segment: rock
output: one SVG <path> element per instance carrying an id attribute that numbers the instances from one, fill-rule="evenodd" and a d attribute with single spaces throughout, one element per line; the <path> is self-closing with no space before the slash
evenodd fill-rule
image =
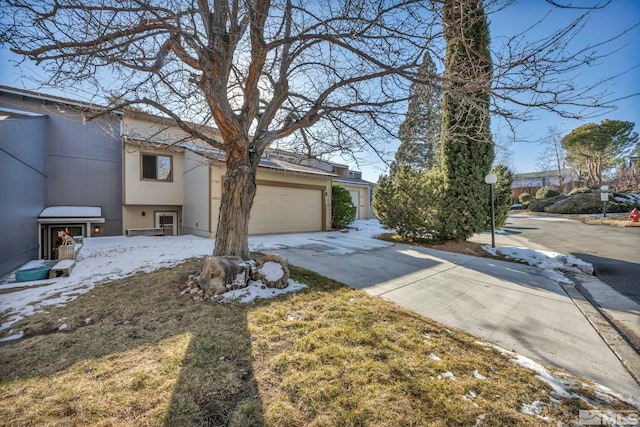
<path id="1" fill-rule="evenodd" d="M 200 288 L 209 296 L 219 295 L 226 292 L 230 289 L 239 289 L 247 286 L 249 277 L 249 265 L 241 257 L 220 257 L 210 256 L 206 258 L 202 271 L 198 277 L 197 282 Z"/>
<path id="2" fill-rule="evenodd" d="M 192 295 L 196 295 L 198 292 L 198 288 L 192 288 L 189 293 Z"/>
<path id="3" fill-rule="evenodd" d="M 287 260 L 282 256 L 275 254 L 269 254 L 256 261 L 251 273 L 251 279 L 262 282 L 265 285 L 270 288 L 285 289 L 288 285 L 289 273 Z"/>

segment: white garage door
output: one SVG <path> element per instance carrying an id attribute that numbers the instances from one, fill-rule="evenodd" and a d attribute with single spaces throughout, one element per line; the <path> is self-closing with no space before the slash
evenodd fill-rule
<path id="1" fill-rule="evenodd" d="M 258 184 L 250 218 L 249 229 L 249 234 L 282 233 L 317 231 L 322 231 L 322 213 L 323 191 L 316 189 L 297 188 Z"/>

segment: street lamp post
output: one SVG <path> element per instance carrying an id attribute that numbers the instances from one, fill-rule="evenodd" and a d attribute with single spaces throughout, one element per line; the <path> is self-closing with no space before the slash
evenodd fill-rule
<path id="1" fill-rule="evenodd" d="M 491 221 L 491 244 L 492 248 L 495 248 L 495 220 L 494 197 L 494 184 L 497 182 L 498 178 L 496 174 L 491 173 L 485 176 L 485 183 L 489 184 L 490 192 Z"/>
<path id="2" fill-rule="evenodd" d="M 603 217 L 606 217 L 606 204 L 609 198 L 608 189 L 610 188 L 606 185 L 602 185 L 604 186 L 601 186 L 601 200 L 603 203 Z"/>

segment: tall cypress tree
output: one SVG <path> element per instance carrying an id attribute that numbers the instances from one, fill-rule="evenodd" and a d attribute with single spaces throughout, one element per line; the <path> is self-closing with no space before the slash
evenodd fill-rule
<path id="1" fill-rule="evenodd" d="M 409 103 L 405 119 L 399 130 L 399 136 L 401 143 L 395 155 L 395 161 L 391 168 L 391 173 L 403 166 L 407 166 L 415 170 L 427 170 L 437 165 L 440 159 L 440 143 L 439 145 L 442 102 L 442 90 L 434 82 L 434 77 L 437 73 L 436 66 L 428 52 L 424 56 L 418 71 L 418 80 L 412 82 L 409 88 Z"/>
<path id="2" fill-rule="evenodd" d="M 445 90 L 443 97 L 442 130 L 442 169 L 444 176 L 444 194 L 441 207 L 443 239 L 464 240 L 476 233 L 483 230 L 489 201 L 488 187 L 484 180 L 485 175 L 489 173 L 494 157 L 494 150 L 490 130 L 489 109 L 490 99 L 488 90 L 492 80 L 492 64 L 489 47 L 489 34 L 487 21 L 481 0 L 448 0 L 443 5 L 444 34 L 446 43 Z"/>

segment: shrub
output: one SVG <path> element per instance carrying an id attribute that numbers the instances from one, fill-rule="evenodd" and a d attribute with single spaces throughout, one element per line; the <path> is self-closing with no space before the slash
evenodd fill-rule
<path id="1" fill-rule="evenodd" d="M 593 191 L 592 189 L 585 187 L 582 187 L 574 189 L 569 193 L 569 195 L 573 195 L 587 193 L 592 193 Z"/>
<path id="2" fill-rule="evenodd" d="M 439 216 L 439 202 L 442 192 L 442 176 L 436 168 L 426 172 L 420 172 L 405 166 L 400 168 L 389 176 L 381 176 L 379 180 L 374 194 L 373 207 L 375 215 L 385 227 L 396 231 L 403 239 L 410 240 L 426 239 L 439 241 L 442 230 L 441 226 L 442 222 Z"/>
<path id="3" fill-rule="evenodd" d="M 357 209 L 353 203 L 349 191 L 343 186 L 336 184 L 332 184 L 332 225 L 334 228 L 345 227 L 349 226 L 355 220 Z"/>
<path id="4" fill-rule="evenodd" d="M 518 196 L 518 199 L 521 204 L 526 204 L 531 201 L 532 197 L 530 194 L 526 193 L 523 193 Z"/>
<path id="5" fill-rule="evenodd" d="M 536 193 L 536 199 L 546 199 L 554 197 L 561 195 L 560 194 L 557 190 L 551 187 L 541 187 Z"/>
<path id="6" fill-rule="evenodd" d="M 497 165 L 490 171 L 498 176 L 498 180 L 494 187 L 495 228 L 502 228 L 506 223 L 509 211 L 511 207 L 511 202 L 513 175 L 506 165 Z M 488 231 L 490 228 L 490 212 L 487 216 L 488 218 L 486 228 Z"/>
<path id="7" fill-rule="evenodd" d="M 547 207 L 548 207 L 561 200 L 570 197 L 568 196 L 558 196 L 545 199 L 532 199 L 528 206 L 528 210 L 532 212 L 543 212 L 547 211 Z"/>

